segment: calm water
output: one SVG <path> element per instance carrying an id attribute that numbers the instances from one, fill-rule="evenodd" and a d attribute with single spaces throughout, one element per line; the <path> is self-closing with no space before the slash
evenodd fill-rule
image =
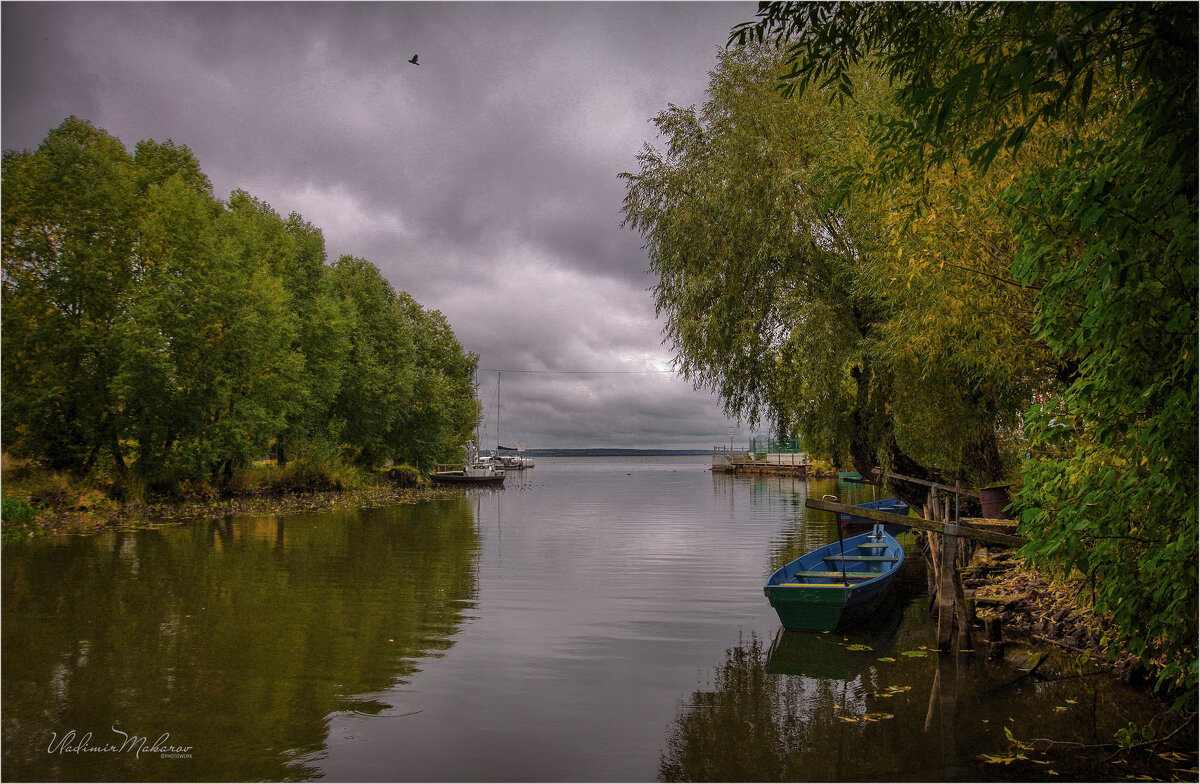
<path id="1" fill-rule="evenodd" d="M 831 482 L 711 475 L 707 459 L 546 459 L 501 491 L 472 491 L 456 501 L 315 515 L 242 517 L 181 527 L 5 543 L 3 550 L 3 776 L 9 780 L 326 780 L 506 781 L 1092 779 L 1118 775 L 1087 757 L 1059 756 L 1050 765 L 985 763 L 979 755 L 1008 753 L 1005 727 L 1016 735 L 1101 744 L 1129 721 L 1147 721 L 1156 706 L 1100 676 L 1077 677 L 1069 663 L 1041 668 L 1062 677 L 1043 682 L 970 654 L 948 659 L 920 654 L 933 645 L 920 557 L 908 558 L 896 601 L 869 629 L 825 635 L 783 633 L 760 588 L 772 569 L 835 536 L 831 515 L 804 509 L 805 494 L 838 493 L 849 502 L 870 499 L 862 487 Z M 147 739 L 140 754 L 122 746 L 123 733 Z"/>

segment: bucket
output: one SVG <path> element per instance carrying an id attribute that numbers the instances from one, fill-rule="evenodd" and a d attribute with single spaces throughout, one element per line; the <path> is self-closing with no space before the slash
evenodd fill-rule
<path id="1" fill-rule="evenodd" d="M 983 518 L 992 519 L 1010 519 L 1004 509 L 1011 503 L 1008 491 L 1009 484 L 980 489 L 980 496 Z"/>

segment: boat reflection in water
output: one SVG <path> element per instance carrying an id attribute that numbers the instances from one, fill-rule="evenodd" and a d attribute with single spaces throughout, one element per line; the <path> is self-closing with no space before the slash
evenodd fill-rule
<path id="1" fill-rule="evenodd" d="M 1130 720 L 1151 722 L 1161 709 L 1157 702 L 1108 677 L 1081 677 L 1073 656 L 1050 657 L 1033 678 L 1027 670 L 1027 651 L 1012 661 L 990 661 L 981 653 L 965 651 L 939 657 L 925 601 L 919 600 L 923 579 L 921 558 L 910 558 L 897 578 L 895 598 L 870 624 L 832 632 L 779 631 L 770 645 L 754 634 L 726 651 L 725 660 L 715 668 L 710 685 L 684 698 L 660 755 L 660 781 L 769 781 L 1112 780 L 1118 771 L 1102 755 L 1079 755 L 1074 747 L 1111 741 L 1114 732 Z M 1019 739 L 1052 738 L 1063 743 L 1042 756 L 1028 750 L 1017 760 L 1007 731 Z M 1170 779 L 1166 764 L 1154 761 Z"/>
<path id="2" fill-rule="evenodd" d="M 767 672 L 776 675 L 793 675 L 836 680 L 852 680 L 865 667 L 885 656 L 893 656 L 898 642 L 898 632 L 903 620 L 906 601 L 893 593 L 886 598 L 875 614 L 853 630 L 839 633 L 819 633 L 780 629 L 769 651 L 766 667 Z"/>

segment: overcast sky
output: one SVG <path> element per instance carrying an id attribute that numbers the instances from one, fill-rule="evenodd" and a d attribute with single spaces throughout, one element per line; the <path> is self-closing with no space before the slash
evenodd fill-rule
<path id="1" fill-rule="evenodd" d="M 624 186 L 616 175 L 636 168 L 635 156 L 646 142 L 657 143 L 650 118 L 669 105 L 702 104 L 709 73 L 734 24 L 754 18 L 755 2 L 577 3 L 4 3 L 2 7 L 2 148 L 31 149 L 72 113 L 115 135 L 130 151 L 140 139 L 170 140 L 190 147 L 222 199 L 238 187 L 267 202 L 282 216 L 294 211 L 323 230 L 329 260 L 346 253 L 371 260 L 394 286 L 446 316 L 464 347 L 480 355 L 480 398 L 489 408 L 484 448 L 496 446 L 496 370 L 502 370 L 500 442 L 538 448 L 586 447 L 706 448 L 728 441 L 728 425 L 716 398 L 669 373 L 632 372 L 670 368 L 671 352 L 656 321 L 641 238 L 620 224 Z"/>

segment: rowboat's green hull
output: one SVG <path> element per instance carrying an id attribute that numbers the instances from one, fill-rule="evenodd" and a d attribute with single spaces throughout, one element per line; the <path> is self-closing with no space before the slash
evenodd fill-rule
<path id="1" fill-rule="evenodd" d="M 836 628 L 842 616 L 846 600 L 846 589 L 841 587 L 807 586 L 787 587 L 776 587 L 771 590 L 768 597 L 771 605 L 776 611 L 784 628 L 789 630 L 830 631 Z"/>
<path id="2" fill-rule="evenodd" d="M 763 590 L 786 630 L 831 631 L 839 625 L 853 622 L 858 614 L 869 612 L 887 592 L 904 557 L 904 548 L 878 525 L 873 532 L 861 534 L 820 547 L 775 570 L 768 579 Z"/>

